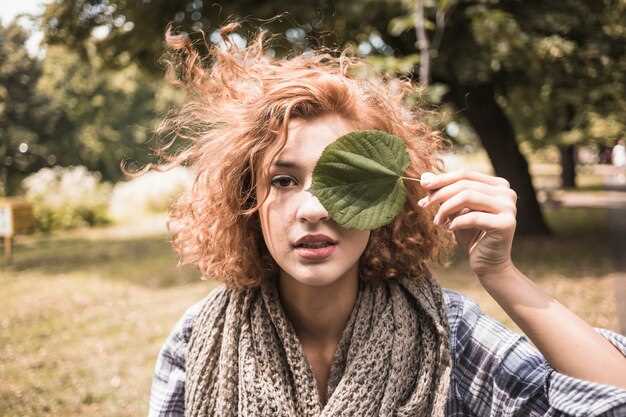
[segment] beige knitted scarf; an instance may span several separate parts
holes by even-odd
[[[336,416],[443,416],[448,392],[451,365],[446,314],[440,286],[428,274],[419,278],[386,280],[375,283],[360,282],[357,299],[334,356],[328,382],[326,405],[320,403],[315,380],[292,325],[282,308],[274,278],[256,289],[236,290],[220,288],[211,294],[195,320],[187,353],[185,391],[185,416],[287,416],[291,417]]]

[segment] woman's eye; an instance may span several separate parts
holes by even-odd
[[[278,186],[281,188],[286,187],[290,184],[289,183],[293,181],[295,185],[295,182],[293,178],[288,176],[277,176],[273,178],[271,182],[272,186]]]

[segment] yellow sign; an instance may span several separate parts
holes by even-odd
[[[11,236],[31,232],[34,225],[34,219],[32,205],[23,199],[19,198],[5,198],[0,200],[0,237],[5,236]]]
[[[5,198],[0,200],[0,237],[4,237],[4,252],[5,258],[10,264],[12,255],[13,237],[16,234],[26,233],[32,231],[34,223],[34,218],[31,204],[23,199],[17,198]]]

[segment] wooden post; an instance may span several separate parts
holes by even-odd
[[[13,240],[12,236],[5,236],[4,239],[4,256],[7,263],[8,264],[10,264],[12,259],[12,240]]]

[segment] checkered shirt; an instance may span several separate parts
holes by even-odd
[[[446,408],[446,417],[570,416],[585,417],[626,417],[626,390],[613,386],[574,378],[554,370],[542,355],[526,336],[513,332],[491,317],[483,313],[475,302],[460,293],[443,287],[443,293],[448,317],[450,344],[453,366]],[[194,318],[199,312],[206,298],[188,308],[168,336],[158,355],[153,377],[149,403],[149,417],[184,417],[184,393],[186,345],[190,337]],[[604,337],[626,356],[626,337],[602,328],[594,328]],[[580,358],[592,362],[594,358]]]

